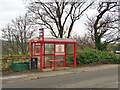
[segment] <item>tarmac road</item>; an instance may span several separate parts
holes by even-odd
[[[111,68],[102,70],[92,71],[80,72],[76,72],[63,75],[54,76],[50,77],[41,78],[33,80],[24,81],[11,83],[3,84],[3,88],[118,88],[118,67],[115,67]]]

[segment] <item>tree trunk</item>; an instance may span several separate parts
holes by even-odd
[[[63,26],[61,26],[60,29],[59,34],[60,32],[60,38],[63,38]]]
[[[95,48],[99,50],[101,50],[101,41],[99,37],[97,36],[95,36]]]

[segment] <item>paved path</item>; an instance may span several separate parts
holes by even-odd
[[[32,76],[27,76],[26,78],[27,79],[23,81],[22,79],[18,80],[19,79],[12,79],[11,82],[8,83],[7,80],[3,80],[3,87],[6,88],[29,88],[27,87],[32,88],[118,88],[118,66],[116,65],[100,65],[102,66],[89,67],[85,67],[73,69],[64,70],[58,71],[54,71],[48,72],[38,73],[33,76],[32,77],[33,74],[30,75]],[[46,76],[41,76],[44,75]]]

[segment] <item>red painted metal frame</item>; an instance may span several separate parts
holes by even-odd
[[[43,54],[44,58],[44,68],[46,68],[46,63],[45,58],[46,60],[45,55],[45,43],[44,46],[44,56]]]
[[[40,71],[42,71],[42,44],[41,42],[40,49]]]
[[[34,55],[36,55],[36,43],[34,43]]]
[[[31,58],[35,56],[39,56],[40,58],[40,70],[41,72],[43,68],[42,64],[43,65],[42,63],[44,62],[44,67],[46,68],[45,63],[45,56],[49,56],[53,55],[54,57],[54,71],[56,68],[56,56],[63,56],[64,58],[64,63],[63,67],[65,68],[67,66],[66,63],[66,56],[69,55],[71,56],[72,55],[74,56],[74,64],[73,65],[75,69],[76,67],[76,42],[72,42],[68,41],[69,42],[60,41],[62,42],[56,41],[53,40],[53,41],[44,40],[44,30],[42,27],[42,40],[32,40],[28,41],[30,42],[30,56]],[[45,44],[53,44],[54,46],[54,54],[45,54]],[[64,44],[64,54],[56,54],[56,44]],[[68,54],[66,52],[66,45],[69,44],[73,44],[74,46],[74,54]],[[36,55],[35,51],[35,47],[38,46],[40,46],[40,54],[38,55]],[[38,45],[36,45],[36,43],[41,43]],[[43,58],[42,58],[44,55],[44,61],[42,60]],[[33,52],[33,46],[34,48],[34,55]],[[44,49],[42,47],[44,44]],[[44,50],[44,54],[43,51],[43,49]]]
[[[56,44],[54,42],[54,71],[56,68],[56,54],[55,56],[56,50],[56,45],[55,47]]]
[[[64,63],[65,68],[66,66],[66,44],[64,44],[64,50],[65,54],[64,59],[65,62]]]
[[[64,42],[60,41],[62,42],[59,41],[55,41],[53,40],[54,41],[51,40],[47,41],[49,40],[40,41],[42,40],[35,40],[31,42],[38,43],[42,43],[42,42],[46,44],[55,44],[53,43],[62,44],[75,44],[77,42],[68,42],[70,41],[67,42],[62,41]]]
[[[66,44],[64,44],[64,69],[66,66],[66,50],[65,47],[66,49]]]
[[[74,68],[76,68],[76,42],[74,45]]]

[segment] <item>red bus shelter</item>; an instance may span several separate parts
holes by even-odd
[[[65,69],[66,65],[67,67],[66,60],[67,55],[72,55],[73,57],[73,67],[76,68],[76,46],[77,42],[75,40],[71,39],[55,38],[44,38],[44,30],[43,27],[40,31],[40,37],[42,38],[33,39],[29,41],[30,45],[30,58],[37,57],[39,57],[40,61],[38,62],[40,63],[39,66],[41,72],[43,69],[43,68],[46,69],[46,58],[44,57],[48,56],[52,56],[54,57],[53,59],[48,61],[49,63],[49,68],[52,68],[52,66],[54,70],[56,69],[57,65],[56,63],[58,62],[60,63],[60,67],[64,67]],[[53,46],[53,50],[54,50],[53,54],[48,54],[44,51],[46,50],[45,45],[47,44],[52,44]],[[73,45],[73,51],[70,51],[74,53],[72,54],[67,54],[66,52],[67,50],[66,45],[69,45],[67,44],[72,45]],[[57,56],[61,56],[64,58],[62,59],[57,59]]]

